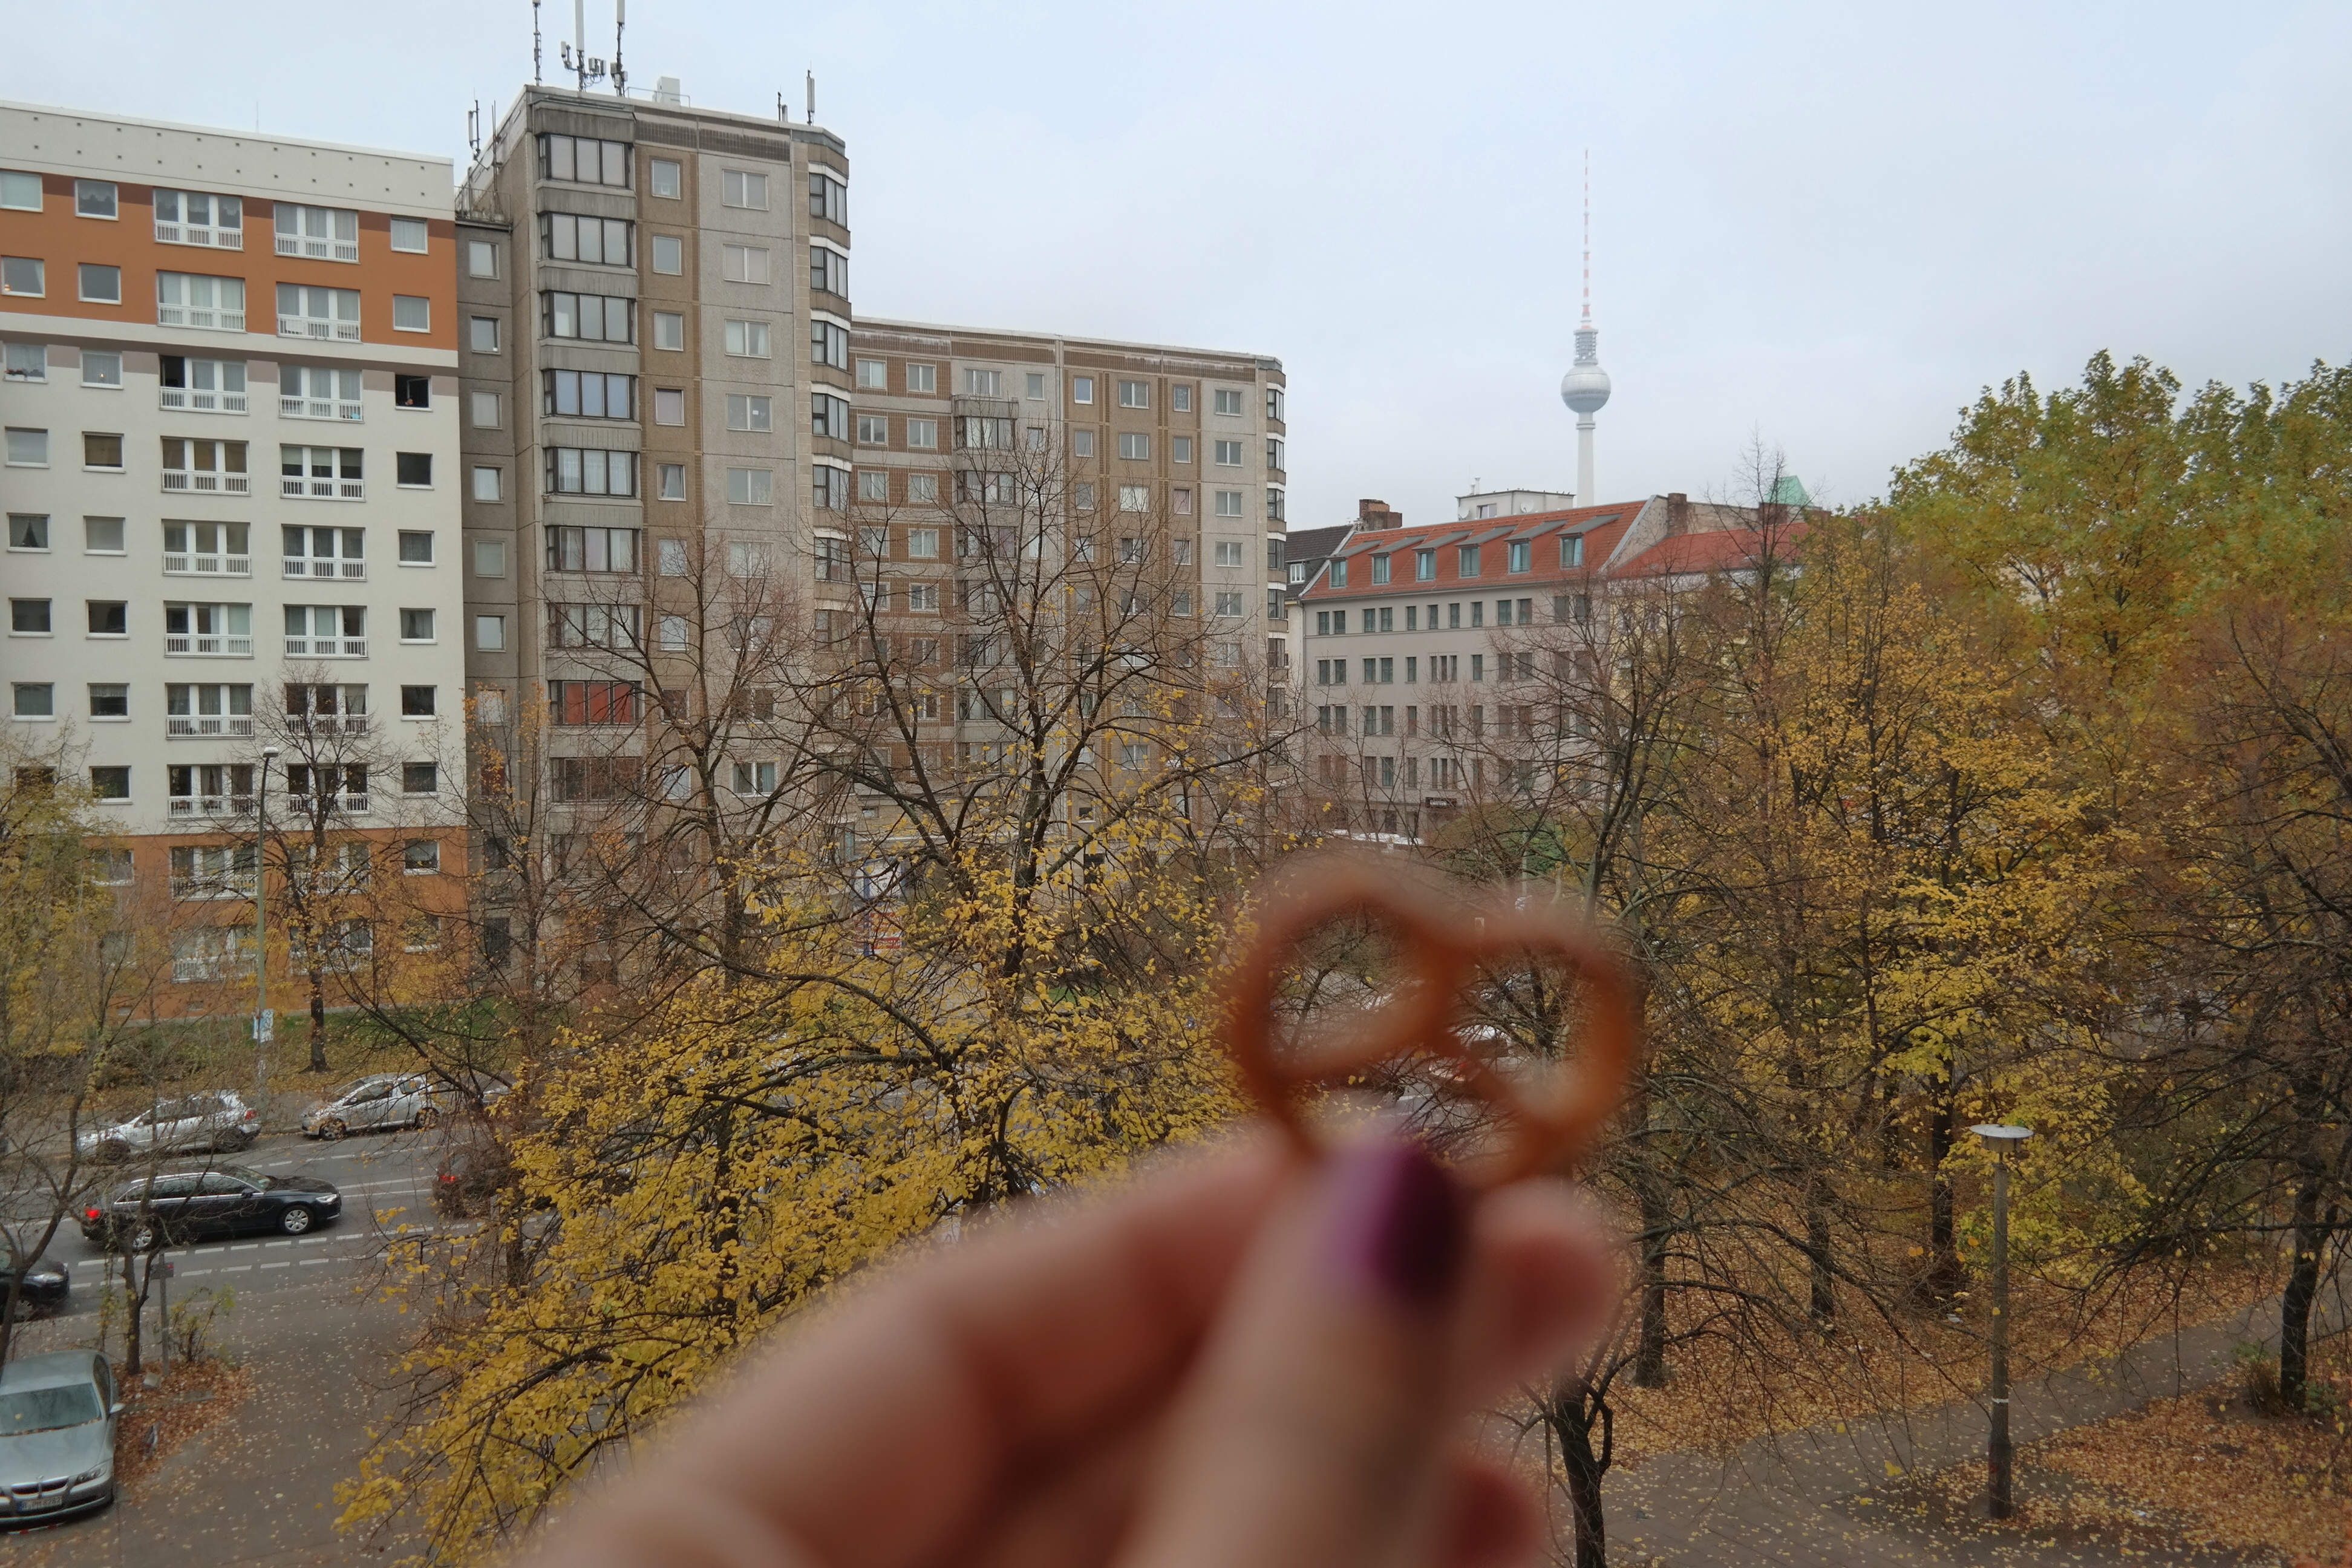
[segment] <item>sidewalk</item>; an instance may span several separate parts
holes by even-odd
[[[1675,1453],[1609,1476],[1604,1482],[1605,1520],[1612,1563],[1686,1568],[1749,1568],[1762,1564],[1832,1564],[1860,1568],[1993,1559],[1895,1525],[1881,1529],[1867,1522],[1868,1507],[1848,1500],[1916,1471],[1983,1461],[1987,1430],[1985,1406],[1972,1400],[1925,1411],[1833,1423],[1750,1441],[1728,1456]],[[2219,1381],[2231,1371],[2236,1346],[2251,1342],[2275,1347],[2278,1300],[2273,1297],[2236,1315],[2143,1342],[2118,1357],[2063,1370],[2012,1388],[2011,1426],[2018,1447]],[[2344,1330],[2352,1316],[2339,1280],[2315,1311],[2314,1337]]]

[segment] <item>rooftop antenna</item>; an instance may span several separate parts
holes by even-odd
[[[533,85],[541,85],[541,0],[531,0],[532,14],[533,58]]]
[[[467,132],[470,154],[474,160],[478,161],[481,150],[481,107],[478,98],[467,113]]]
[[[560,58],[565,68],[574,69],[576,88],[583,94],[591,81],[605,79],[608,67],[604,59],[586,56],[584,41],[584,0],[574,0],[574,40],[560,48]]]
[[[615,96],[626,97],[626,80],[622,60],[622,44],[625,23],[625,0],[615,0],[615,47],[611,68],[611,78]]]
[[[806,113],[808,124],[813,126],[815,122],[816,111],[816,91],[813,68],[807,72],[806,84],[807,106]]]

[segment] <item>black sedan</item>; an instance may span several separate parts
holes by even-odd
[[[69,1271],[64,1263],[46,1258],[25,1263],[14,1243],[0,1235],[0,1302],[4,1302],[12,1281],[16,1286],[20,1308],[54,1307],[66,1302],[69,1289]]]
[[[161,1242],[169,1245],[207,1237],[258,1232],[299,1236],[339,1216],[341,1197],[333,1185],[311,1176],[269,1176],[241,1165],[223,1164],[199,1170],[169,1171],[121,1184],[102,1201],[86,1207],[79,1225],[85,1237],[101,1246],[142,1253]]]

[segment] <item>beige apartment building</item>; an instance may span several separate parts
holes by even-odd
[[[250,1007],[257,807],[266,779],[270,821],[316,815],[349,849],[364,844],[428,906],[436,886],[457,898],[465,752],[455,716],[466,675],[459,549],[458,334],[451,163],[439,158],[17,104],[0,104],[0,394],[10,627],[0,654],[15,751],[94,793],[97,816],[114,835],[110,878],[172,911],[169,1011]]]

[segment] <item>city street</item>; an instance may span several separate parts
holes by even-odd
[[[17,1560],[63,1568],[104,1564],[314,1563],[344,1560],[355,1548],[333,1531],[336,1484],[353,1477],[371,1426],[387,1408],[381,1393],[404,1346],[409,1320],[373,1289],[389,1247],[431,1245],[439,1229],[428,1193],[440,1155],[441,1133],[394,1132],[313,1144],[296,1135],[269,1136],[235,1161],[269,1174],[310,1174],[333,1183],[344,1195],[343,1215],[333,1226],[309,1237],[236,1238],[171,1248],[174,1302],[205,1288],[234,1290],[236,1309],[216,1325],[216,1342],[255,1374],[255,1394],[119,1498],[113,1508],[88,1518],[6,1536],[6,1551]],[[25,1353],[94,1344],[108,1260],[68,1223],[52,1251],[72,1268],[72,1302],[63,1313],[23,1326]],[[159,1303],[151,1299],[148,1323],[152,1333]]]

